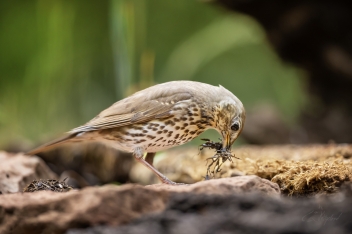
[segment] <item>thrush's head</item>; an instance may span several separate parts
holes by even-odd
[[[234,142],[237,138],[241,132],[243,128],[245,120],[245,110],[240,100],[236,98],[231,97],[220,101],[214,108],[215,129],[221,134],[222,138],[223,145],[223,149],[229,150]]]

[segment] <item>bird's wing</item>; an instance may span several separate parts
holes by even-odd
[[[160,119],[169,117],[173,114],[169,113],[177,103],[191,99],[193,95],[188,92],[181,92],[171,88],[172,89],[160,90],[155,89],[155,92],[139,92],[116,103],[107,109],[103,111],[96,117],[84,125],[70,131],[70,133],[74,133],[107,129],[125,126],[130,124],[147,122],[152,119]]]

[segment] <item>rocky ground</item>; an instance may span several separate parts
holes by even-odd
[[[178,182],[195,183],[190,185],[171,186],[158,184],[144,186],[130,183],[122,185],[110,184],[99,186],[88,186],[90,181],[85,181],[83,174],[80,178],[84,181],[85,187],[81,189],[62,190],[54,188],[66,184],[53,181],[62,179],[68,172],[57,175],[47,166],[48,162],[36,157],[0,152],[0,233],[166,233],[243,233],[347,233],[352,231],[352,223],[349,218],[352,214],[352,188],[350,184],[352,145],[328,145],[294,146],[277,146],[259,147],[249,146],[237,148],[233,151],[239,159],[234,159],[232,163],[228,161],[223,164],[221,172],[215,174],[215,178],[204,181],[206,170],[205,159],[214,154],[212,150],[202,150],[200,154],[196,149],[171,150],[156,157],[156,166],[170,178]],[[155,177],[137,163],[128,167],[128,180],[142,183],[153,183]],[[45,188],[42,182],[49,179],[53,180],[49,183],[54,186],[51,190],[68,192],[43,191],[23,193],[23,189],[30,184],[31,192],[37,187]]]

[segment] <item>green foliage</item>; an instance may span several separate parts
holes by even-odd
[[[54,1],[34,0],[32,1],[1,1],[0,6],[0,72],[0,147],[4,147],[14,141],[28,141],[32,144],[39,141],[44,141],[87,121],[99,112],[127,94],[155,83],[173,80],[195,80],[216,85],[220,84],[234,92],[248,108],[259,102],[266,101],[274,103],[286,117],[288,121],[293,122],[297,113],[304,102],[302,91],[302,72],[280,61],[267,43],[263,29],[252,19],[243,15],[230,13],[213,5],[196,1],[184,0],[147,0],[75,1],[58,0]]]

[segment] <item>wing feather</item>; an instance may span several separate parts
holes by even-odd
[[[118,102],[102,112],[96,117],[84,125],[71,130],[70,133],[93,131],[126,126],[130,124],[147,122],[153,119],[158,119],[167,118],[172,116],[171,111],[174,106],[180,102],[190,100],[193,95],[187,92],[172,92],[167,95],[167,92],[152,92],[152,95],[148,96],[140,96],[140,92],[137,93]]]

